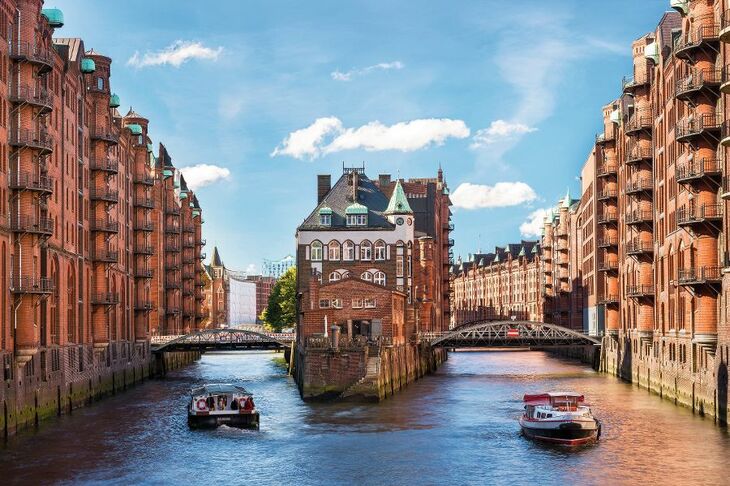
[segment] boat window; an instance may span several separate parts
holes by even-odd
[[[554,415],[550,414],[547,414],[546,417],[548,418],[550,418]]]

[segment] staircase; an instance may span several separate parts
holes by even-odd
[[[340,398],[345,398],[357,394],[364,388],[369,389],[373,383],[377,384],[380,372],[381,361],[381,357],[368,357],[366,365],[366,374],[356,382],[350,386],[341,394]]]

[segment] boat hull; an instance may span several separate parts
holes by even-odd
[[[188,424],[191,429],[206,428],[215,428],[222,425],[239,428],[246,428],[259,429],[259,412],[252,412],[254,413],[240,414],[208,415],[196,415],[188,414]]]
[[[545,422],[532,422],[524,420],[520,420],[523,435],[528,438],[533,440],[556,444],[572,446],[587,444],[597,441],[600,435],[600,425],[597,421],[593,422],[572,422],[568,421],[549,424]]]

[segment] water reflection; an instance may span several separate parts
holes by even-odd
[[[171,374],[164,380],[151,381],[44,426],[40,431],[22,433],[0,449],[0,478],[19,483],[70,482],[153,483],[208,481],[231,483],[369,484],[518,483],[538,482],[542,484],[656,482],[721,484],[730,470],[727,464],[730,442],[724,429],[641,390],[578,365],[535,352],[475,352],[453,354],[436,375],[420,380],[382,404],[302,403],[290,377],[273,361],[273,353],[209,353],[197,364]],[[599,444],[573,452],[536,444],[521,438],[517,422],[523,393],[569,388],[584,393],[604,428]],[[213,382],[241,382],[254,393],[262,418],[259,432],[222,427],[213,431],[191,431],[186,426],[185,407],[189,388],[196,383]]]

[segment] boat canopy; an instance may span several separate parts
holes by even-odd
[[[525,394],[523,399],[526,405],[548,405],[553,404],[558,401],[583,402],[584,400],[584,396],[574,392],[549,392],[551,393],[535,394]]]
[[[206,384],[199,387],[191,388],[191,394],[195,396],[209,394],[215,395],[220,394],[244,394],[251,395],[246,389],[241,386],[230,384]]]

